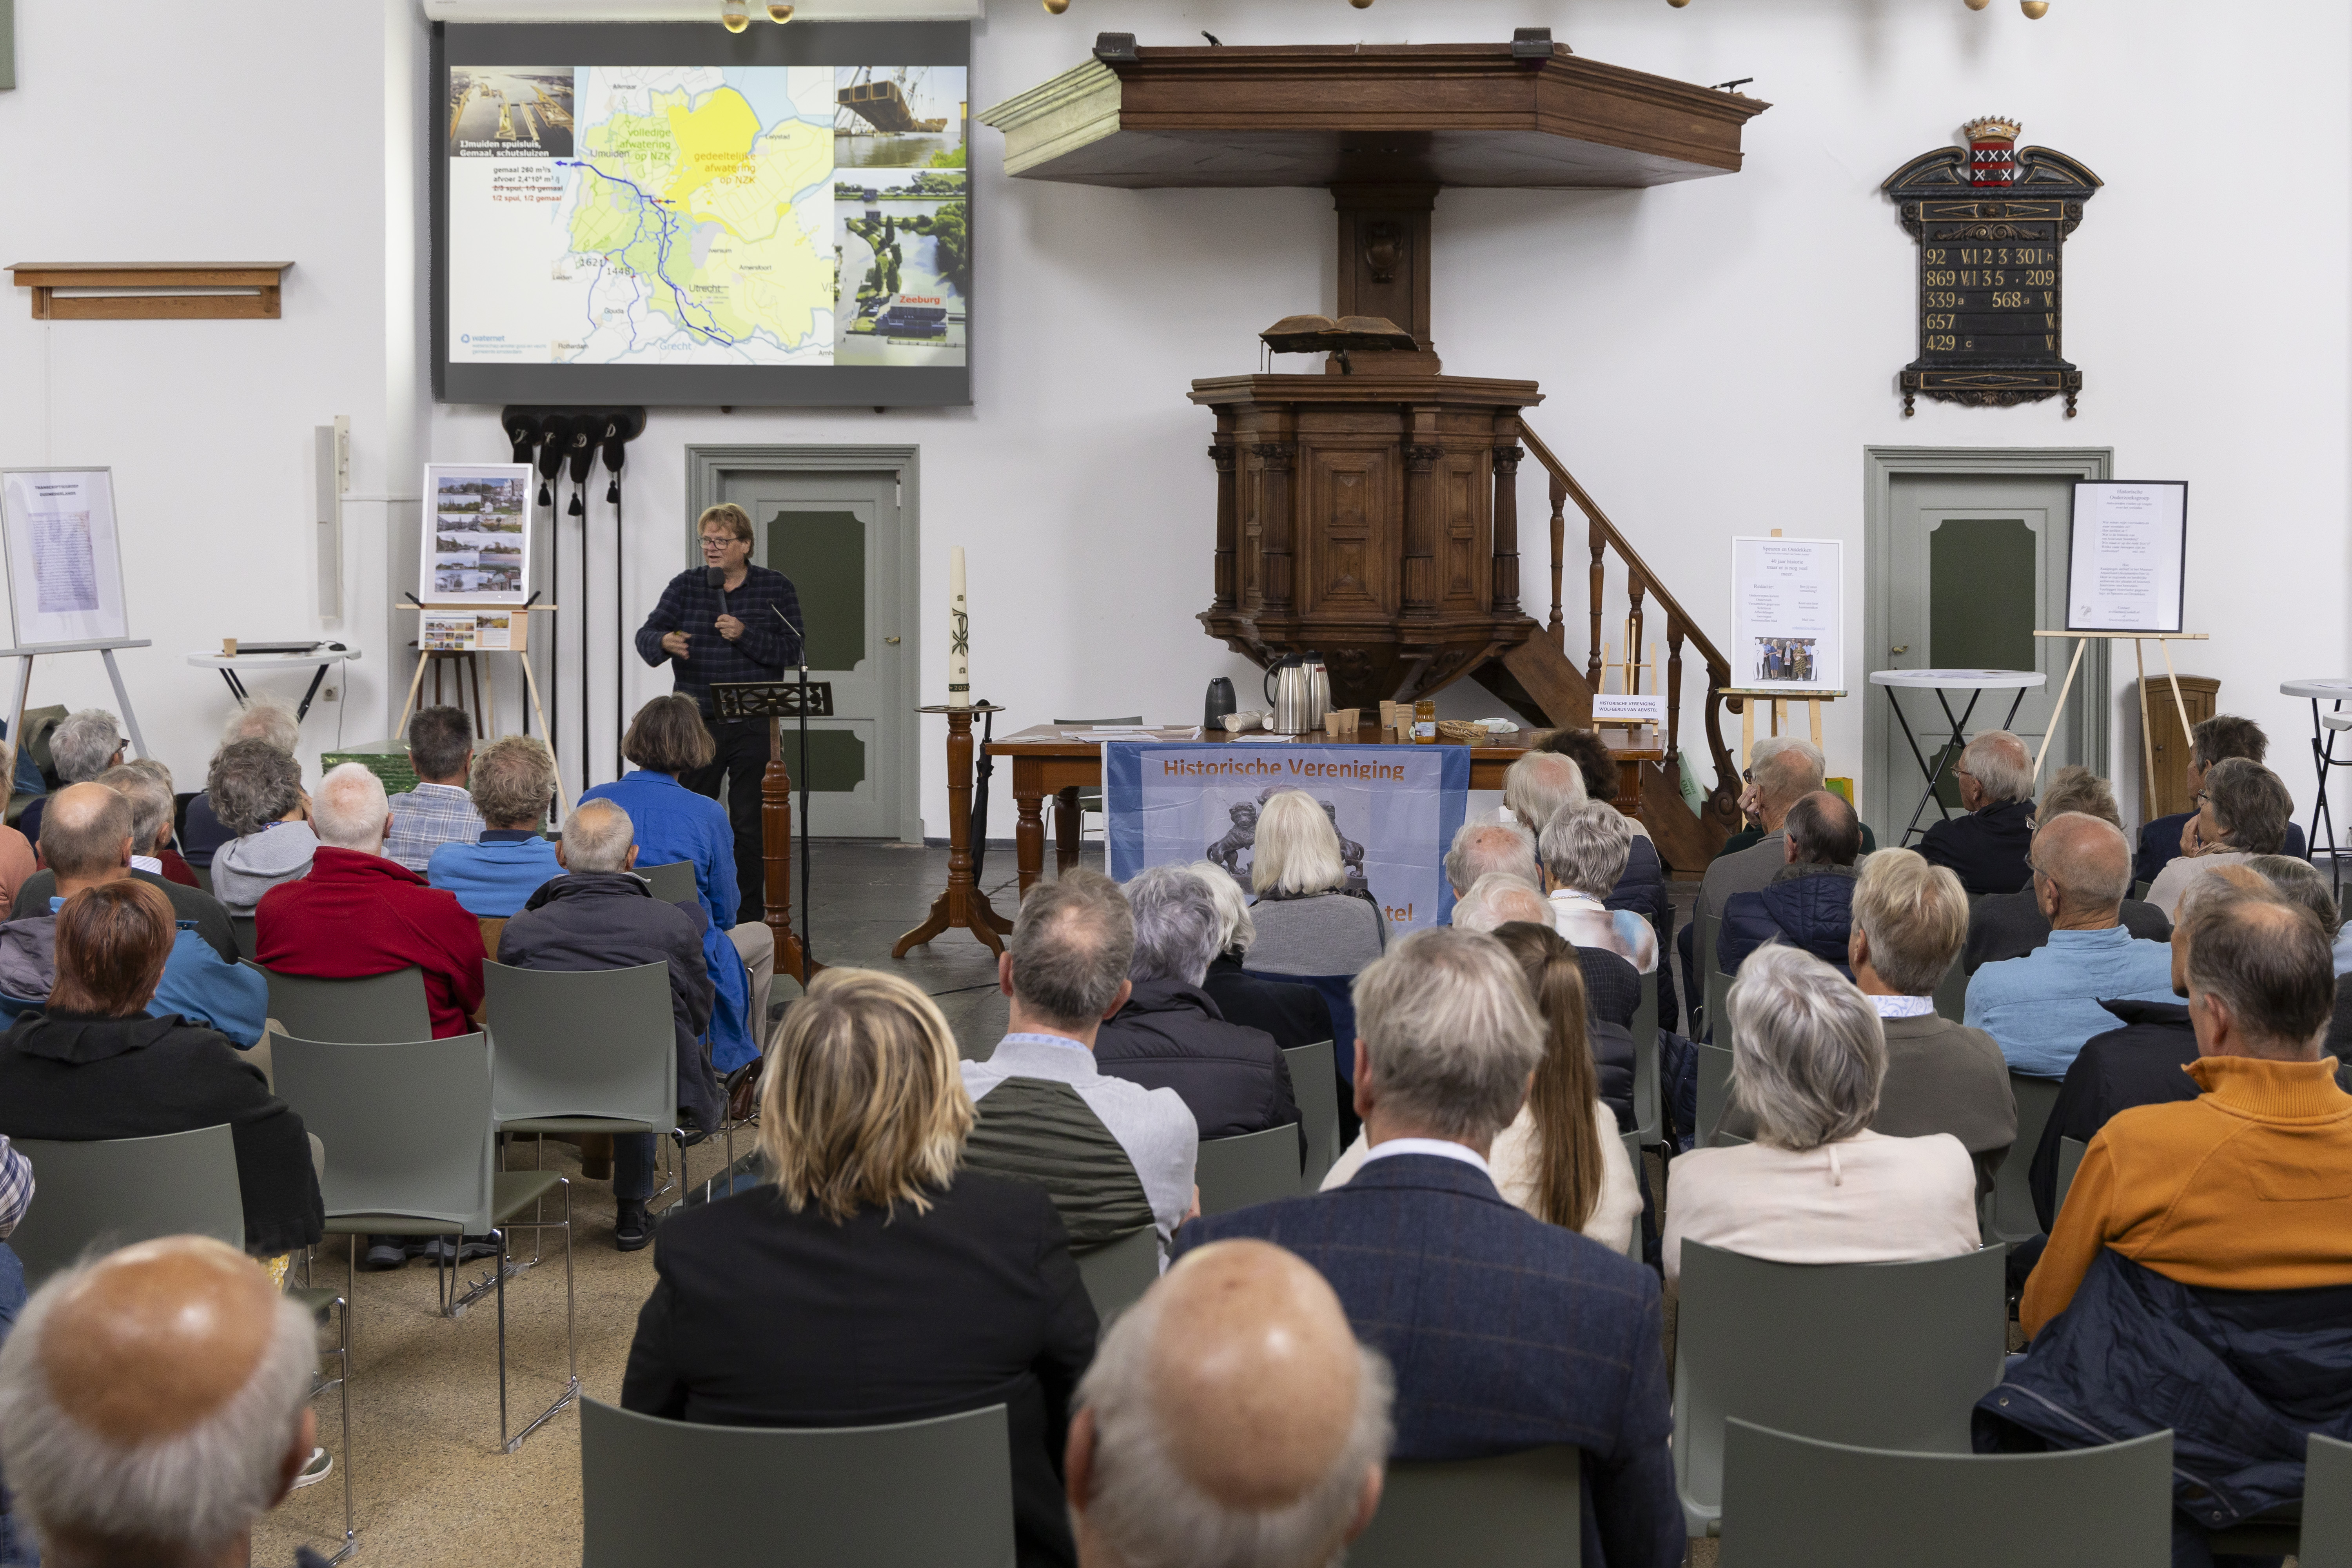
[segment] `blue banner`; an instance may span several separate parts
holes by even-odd
[[[1256,818],[1266,798],[1284,790],[1300,790],[1321,803],[1339,832],[1352,887],[1366,889],[1389,917],[1394,932],[1444,923],[1454,899],[1442,869],[1444,852],[1465,816],[1471,762],[1468,747],[1450,746],[1114,742],[1103,745],[1106,810],[1111,876],[1123,882],[1152,865],[1211,860],[1224,868],[1248,891]]]

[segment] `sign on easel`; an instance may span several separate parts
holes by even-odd
[[[13,469],[0,473],[0,512],[15,647],[34,649],[128,639],[129,629],[110,468]]]
[[[2185,601],[2185,523],[2187,488],[2186,481],[2078,481],[2074,487],[2071,525],[2066,629],[2071,632],[2177,634],[2183,630]]]
[[[1734,633],[1730,651],[1732,687],[1802,699],[1843,689],[1843,542],[1835,540],[1774,537],[1737,537],[1732,541]]]

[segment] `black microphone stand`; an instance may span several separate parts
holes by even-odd
[[[810,898],[811,870],[809,854],[808,673],[804,632],[777,607],[771,605],[780,621],[794,635],[799,653],[799,762],[798,773],[800,803],[798,820],[800,848],[801,895],[799,905],[803,976],[814,963],[810,944]]]

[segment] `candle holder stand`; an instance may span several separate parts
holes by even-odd
[[[971,804],[974,755],[972,717],[1004,710],[993,704],[979,704],[967,707],[927,706],[917,711],[948,715],[947,748],[950,842],[949,881],[922,924],[901,936],[892,949],[893,958],[903,958],[908,950],[950,930],[968,930],[995,953],[1003,953],[1003,936],[1012,931],[1013,924],[997,914],[975,880],[971,838]]]

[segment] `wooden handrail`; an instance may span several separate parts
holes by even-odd
[[[1730,683],[1730,663],[1566,468],[1522,418],[1521,436],[1527,448],[1550,477],[1551,613],[1546,628],[1564,656],[1566,651],[1562,593],[1566,503],[1572,500],[1588,521],[1590,618],[1590,645],[1586,668],[1588,684],[1598,693],[1602,672],[1601,628],[1606,553],[1612,550],[1624,562],[1630,608],[1628,663],[1638,663],[1646,597],[1665,614],[1667,647],[1667,766],[1679,773],[1679,723],[1683,642],[1690,641],[1705,665],[1707,686],[1704,710],[1708,749],[1717,775],[1705,809],[1733,829],[1738,826],[1739,777],[1723,734],[1721,717],[1726,700],[1717,693]]]

